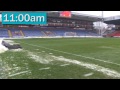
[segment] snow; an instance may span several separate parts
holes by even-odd
[[[2,53],[8,50],[9,49],[4,46],[2,44],[3,39],[0,39],[0,53]]]

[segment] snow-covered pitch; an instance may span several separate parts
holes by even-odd
[[[2,44],[3,39],[0,39],[0,53],[2,53],[8,50],[9,49],[4,46]]]

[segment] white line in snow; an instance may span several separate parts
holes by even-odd
[[[9,75],[9,77],[15,76],[18,75],[29,72],[30,71],[21,71],[23,72],[19,72],[14,74]]]
[[[54,51],[63,53],[76,56],[85,58],[98,61],[107,63],[116,65],[120,66],[120,64],[108,61],[106,61],[104,60],[91,57],[80,55],[71,53],[58,50],[45,47],[38,45],[40,46],[36,45],[30,44],[22,42],[20,42],[31,46],[33,46],[43,48],[45,49]]]

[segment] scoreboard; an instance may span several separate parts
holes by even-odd
[[[71,18],[71,11],[60,11],[60,17]]]

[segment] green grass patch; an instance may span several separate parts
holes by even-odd
[[[51,60],[53,59],[49,56],[53,56],[52,55],[57,57],[62,56],[65,58],[72,60],[82,61],[83,62],[97,65],[117,71],[119,73],[120,66],[115,64],[120,64],[120,56],[119,58],[120,52],[120,42],[119,44],[120,39],[118,38],[67,38],[45,39],[41,38],[43,39],[26,39],[12,40],[16,42],[16,43],[20,43],[20,44],[23,48],[23,50],[21,51],[9,51],[0,54],[0,58],[1,66],[0,64],[1,71],[0,69],[1,75],[0,73],[0,78],[21,79],[69,79],[83,79],[81,78],[89,79],[93,78],[94,79],[109,78],[111,79],[116,77],[111,77],[102,73],[98,71],[95,71],[91,69],[86,68],[82,66],[66,62],[54,60],[54,59],[48,63],[41,63],[43,59],[43,61],[47,60]],[[93,74],[89,76],[85,76],[85,74],[90,74],[88,73],[93,73]],[[32,54],[37,56],[34,56],[34,59],[30,57],[33,57]],[[103,61],[99,61],[95,59],[98,59],[103,60]],[[62,66],[64,64],[68,64],[70,65]],[[112,62],[113,63],[106,63],[108,62]],[[39,62],[37,61],[41,60],[41,62]],[[86,57],[90,57],[90,58],[86,58]],[[91,58],[95,58],[93,59],[89,59]],[[108,61],[106,62],[104,62],[104,61]]]

